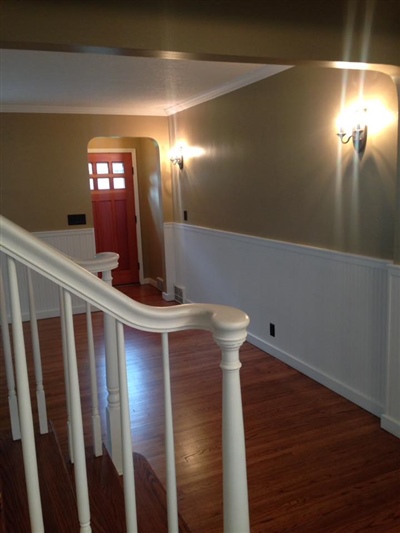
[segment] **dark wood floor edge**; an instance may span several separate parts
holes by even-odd
[[[140,470],[148,472],[151,476],[152,479],[156,482],[156,486],[153,485],[153,492],[157,498],[159,502],[165,509],[167,515],[167,508],[166,501],[167,495],[165,487],[163,486],[154,470],[148,460],[143,455],[133,451],[133,455],[134,465],[135,471]],[[190,530],[186,522],[178,510],[179,533],[190,533]]]

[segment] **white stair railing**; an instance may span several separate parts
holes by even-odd
[[[31,525],[32,531],[40,533],[44,531],[43,518],[39,485],[38,468],[36,458],[36,450],[28,374],[24,339],[22,325],[22,317],[20,304],[16,262],[12,257],[7,257],[7,263],[9,280],[10,296],[11,317],[17,389],[23,460],[25,472],[29,511]]]
[[[8,398],[12,436],[13,440],[19,440],[21,437],[20,427],[18,411],[18,402],[16,392],[15,380],[12,359],[12,355],[10,335],[8,325],[7,312],[4,287],[3,282],[3,274],[0,268],[0,315],[4,356],[5,362],[6,378],[8,390]]]
[[[107,400],[107,439],[106,446],[117,470],[121,475],[123,472],[121,435],[122,437],[118,367],[116,356],[117,351],[116,324],[114,317],[104,314],[104,328],[106,363],[106,380],[108,393]],[[100,417],[98,411],[98,400],[95,361],[91,315],[91,305],[86,301],[87,331],[91,381],[92,413],[92,426],[95,457],[102,455],[102,450]],[[97,253],[93,259],[87,259],[83,260],[74,258],[75,262],[93,274],[101,274],[103,282],[112,287],[112,271],[118,267],[119,254],[111,252]]]
[[[106,377],[109,399],[109,411],[116,410],[118,417],[110,416],[109,431],[120,433],[114,442],[114,434],[109,439],[112,447],[116,444],[115,456],[120,455],[121,469],[124,473],[127,531],[137,531],[136,518],[129,401],[127,382],[123,326],[160,333],[162,337],[165,384],[167,478],[169,532],[177,531],[177,506],[171,397],[169,375],[168,332],[198,329],[211,331],[222,352],[221,367],[223,375],[223,428],[224,532],[245,533],[249,531],[249,522],[245,446],[239,372],[240,368],[239,349],[245,339],[249,320],[246,314],[236,308],[204,304],[190,304],[168,307],[152,307],[135,302],[95,276],[72,260],[32,236],[5,218],[0,216],[1,252],[8,257],[17,388],[29,501],[33,531],[42,531],[34,437],[22,327],[22,320],[18,296],[18,284],[15,262],[19,262],[57,284],[60,288],[62,335],[65,357],[68,411],[70,415],[70,439],[71,453],[76,469],[77,502],[81,533],[91,531],[89,501],[85,467],[83,429],[72,314],[71,295],[77,296],[103,312],[109,319],[109,357],[113,361],[107,361],[106,370],[114,375]]]
[[[33,353],[34,364],[36,383],[36,394],[38,410],[40,433],[44,434],[48,433],[48,427],[45,394],[43,383],[43,377],[41,359],[40,346],[35,303],[34,292],[31,270],[28,267],[27,272],[28,290],[29,302],[30,324]]]

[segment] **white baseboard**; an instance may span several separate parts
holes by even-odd
[[[273,345],[249,333],[247,341],[252,344],[295,369],[319,383],[323,385],[352,402],[377,416],[381,416],[384,410],[383,405],[379,404],[347,385],[331,377],[317,369],[293,356],[279,349]]]
[[[400,438],[400,421],[395,420],[390,417],[386,415],[382,415],[381,418],[381,428],[385,430],[399,438]]]
[[[174,294],[170,294],[170,293],[163,292],[162,294],[162,298],[166,301],[174,301],[175,297],[174,299]]]

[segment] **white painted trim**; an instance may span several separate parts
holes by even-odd
[[[32,232],[32,234],[41,239],[47,241],[54,238],[64,237],[69,235],[72,236],[83,235],[94,236],[94,228],[78,228],[76,229],[53,230],[51,231],[40,231]]]
[[[104,148],[102,149],[88,149],[88,153],[130,153],[132,158],[132,163],[134,171],[133,176],[135,211],[137,221],[136,225],[137,249],[138,253],[139,269],[139,280],[140,284],[145,284],[143,270],[143,258],[142,247],[141,228],[140,205],[138,182],[138,178],[136,154],[136,149],[134,148],[127,149],[121,148]]]
[[[174,223],[164,223],[164,244],[165,264],[166,280],[164,289],[163,298],[166,301],[173,301],[175,298],[174,290],[176,273],[175,262],[175,250]]]
[[[299,371],[314,380],[368,411],[377,416],[381,416],[384,409],[383,405],[373,401],[364,395],[340,381],[335,379],[314,367],[304,362],[292,355],[257,337],[249,333],[247,339],[250,343]]]
[[[240,234],[179,223],[165,224],[166,257],[171,256],[170,267],[175,284],[185,286],[188,302],[210,301],[243,309],[250,317],[249,340],[267,352],[284,361],[319,382],[378,416],[384,413],[385,402],[387,361],[386,357],[387,341],[388,270],[396,269],[386,260]],[[276,325],[276,337],[270,337],[269,327],[271,323]]]
[[[400,332],[400,265],[391,265],[388,269],[388,295],[387,318],[387,361],[386,384],[386,402],[385,411],[381,421],[382,428],[399,437],[400,437]]]
[[[263,340],[255,335],[248,332],[247,341],[268,354],[285,363],[336,393],[377,416],[386,419],[387,431],[396,434],[390,428],[397,425],[400,433],[400,425],[397,421],[391,420],[383,415],[384,407],[382,404],[372,401],[371,399],[340,381],[335,379],[323,372],[292,355]],[[194,303],[188,299],[185,303]],[[385,428],[382,423],[382,427]]]
[[[385,414],[381,416],[381,428],[387,431],[397,437],[400,438],[400,422],[396,420]]]
[[[173,301],[175,300],[174,295],[169,293],[163,292],[162,294],[162,298],[166,301]]]
[[[285,251],[296,252],[303,255],[305,254],[328,259],[331,261],[335,261],[375,268],[394,268],[395,274],[400,275],[396,267],[392,261],[378,258],[353,254],[322,248],[271,239],[268,238],[236,233],[223,230],[214,229],[181,223],[168,223],[170,226],[187,228],[194,232],[198,232],[206,235],[210,232],[220,237],[230,239],[238,242],[247,243],[257,246],[280,249]]]
[[[396,264],[392,264],[388,266],[388,271],[390,275],[396,277],[400,277],[400,265]]]
[[[62,230],[33,232],[32,235],[41,241],[70,257],[79,260],[86,260],[91,259],[95,256],[94,228],[77,228]],[[59,293],[55,285],[42,277],[33,272],[35,300],[36,304],[36,313],[38,319],[50,318],[59,316],[60,311],[59,306]],[[30,318],[28,297],[27,276],[26,269],[21,265],[17,265],[17,269],[20,285],[20,293],[22,317],[24,321],[29,320]],[[80,299],[73,297],[73,312],[77,314],[86,312],[86,307]],[[3,268],[3,273],[5,281],[6,291],[6,301],[9,302],[8,287],[8,280],[7,269]],[[0,254],[0,259],[3,263],[3,254]]]
[[[176,113],[190,108],[228,93],[232,92],[266,78],[279,73],[292,67],[293,66],[272,65],[262,67],[228,83],[223,84],[216,88],[184,101],[178,104],[165,109],[166,115],[170,116]]]

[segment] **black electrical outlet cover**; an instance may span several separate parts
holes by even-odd
[[[270,336],[275,337],[275,325],[271,323],[270,324]]]

